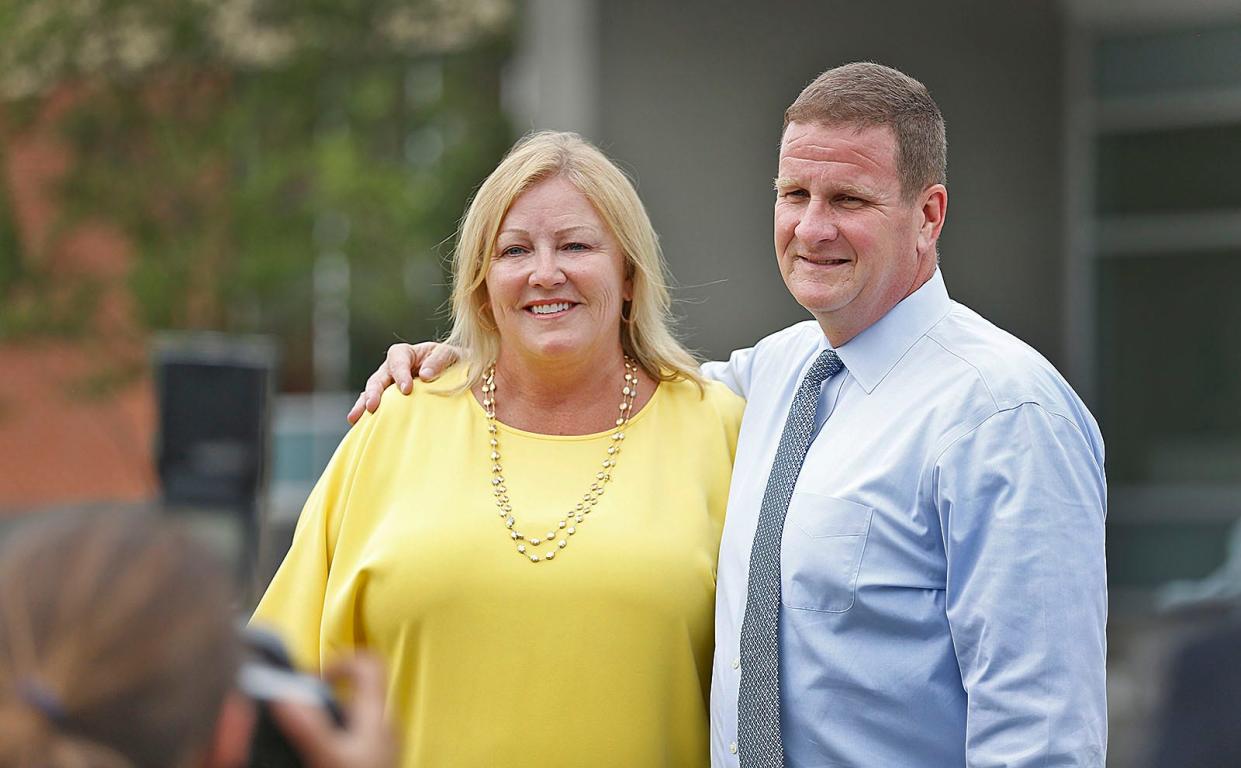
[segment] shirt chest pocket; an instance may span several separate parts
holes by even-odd
[[[838,613],[847,611],[853,606],[858,575],[873,513],[871,508],[846,500],[810,493],[795,493],[791,499],[784,529],[781,558],[782,601],[786,608]]]

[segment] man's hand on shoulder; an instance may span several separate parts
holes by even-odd
[[[382,394],[387,387],[395,383],[403,394],[411,393],[415,370],[419,379],[432,382],[460,356],[456,347],[436,342],[423,342],[415,345],[400,343],[389,346],[385,360],[368,379],[364,389],[347,415],[349,424],[355,424],[366,411],[373,413],[379,408]]]

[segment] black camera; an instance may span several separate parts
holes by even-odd
[[[330,688],[320,679],[297,671],[282,641],[270,632],[247,626],[240,629],[244,654],[238,677],[238,688],[256,704],[257,719],[251,742],[249,766],[253,768],[302,768],[303,760],[287,741],[271,714],[269,703],[284,701],[320,707],[339,728],[344,726],[343,714]]]

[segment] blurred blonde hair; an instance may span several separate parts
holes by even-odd
[[[12,535],[0,557],[0,768],[165,768],[182,765],[208,747],[227,692],[232,686],[240,654],[229,609],[228,577],[221,567],[181,532],[155,517],[114,512],[89,515],[60,515],[33,523]]]
[[[633,298],[622,311],[620,339],[623,350],[651,376],[662,381],[688,379],[702,386],[697,360],[673,337],[671,305],[666,269],[657,236],[634,186],[622,171],[598,149],[574,132],[535,132],[519,140],[477,190],[460,225],[453,259],[452,328],[446,342],[460,347],[467,370],[467,381],[458,391],[469,388],[481,380],[486,367],[498,357],[500,339],[490,312],[485,279],[491,264],[501,223],[514,201],[530,187],[557,176],[567,179],[589,200],[617,240],[625,257],[626,276],[632,281]]]

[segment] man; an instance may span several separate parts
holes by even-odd
[[[923,85],[888,67],[857,62],[830,70],[810,84],[786,111],[776,184],[775,242],[778,265],[790,293],[814,316],[702,370],[747,398],[720,555],[711,714],[714,766],[1103,766],[1106,746],[1103,444],[1095,421],[1061,376],[1037,352],[949,298],[937,265],[936,243],[947,213],[945,123]],[[388,358],[405,392],[412,363],[431,350],[399,346]],[[350,416],[375,406],[390,375],[380,368]]]

